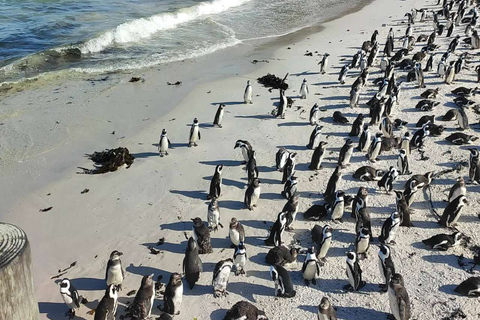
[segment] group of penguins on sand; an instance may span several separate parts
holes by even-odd
[[[454,37],[438,64],[438,73],[449,85],[465,68],[466,51],[456,61],[448,62],[457,48],[460,36],[454,35],[455,28],[466,26],[467,38],[463,41],[474,49],[480,49],[480,39],[475,29],[478,17],[477,4],[467,0],[444,2],[440,10],[414,9],[406,14],[408,21],[403,47],[395,53],[393,29],[389,32],[380,66],[384,76],[373,81],[380,89],[368,102],[370,122],[366,123],[363,115],[359,113],[349,134],[352,138],[360,136],[357,151],[364,152],[371,163],[379,161],[382,152],[399,149],[397,166],[392,166],[387,170],[378,170],[370,166],[362,166],[352,174],[355,179],[366,182],[374,182],[389,194],[394,191],[396,198],[396,210],[384,221],[378,240],[379,269],[382,279],[380,290],[388,293],[391,319],[400,320],[411,319],[412,315],[409,296],[405,287],[403,276],[396,270],[390,246],[395,244],[396,235],[400,227],[413,227],[410,216],[413,212],[411,207],[420,191],[428,187],[436,177],[434,172],[413,175],[405,184],[404,190],[393,190],[393,184],[399,175],[410,175],[409,158],[413,150],[418,150],[424,159],[424,142],[427,136],[441,136],[445,127],[435,124],[434,116],[422,116],[417,124],[418,129],[411,137],[407,130],[403,138],[395,137],[392,131],[407,125],[402,119],[390,120],[392,112],[398,102],[401,83],[397,83],[396,70],[409,69],[407,81],[416,81],[420,89],[425,87],[423,72],[431,72],[435,54],[440,47],[435,40],[447,29],[447,38]],[[270,275],[275,287],[275,296],[287,298],[295,297],[296,292],[286,265],[295,262],[300,254],[306,254],[301,271],[306,285],[316,284],[326,260],[335,230],[329,225],[315,225],[311,231],[313,246],[306,249],[282,246],[282,233],[292,229],[297,216],[299,197],[297,179],[295,175],[296,153],[280,147],[276,155],[276,169],[282,173],[283,195],[287,201],[263,243],[271,248],[265,259],[270,268]],[[343,222],[344,212],[351,207],[351,217],[356,220],[354,250],[346,253],[346,284],[343,289],[348,292],[361,290],[366,283],[362,278],[361,260],[366,259],[370,246],[376,242],[372,233],[368,189],[362,185],[354,197],[338,189],[345,169],[349,166],[354,149],[353,139],[347,139],[340,151],[337,165],[327,184],[323,203],[314,205],[304,212],[304,219],[311,220],[329,219],[335,224]],[[193,236],[189,238],[183,263],[183,274],[173,273],[165,289],[163,312],[159,319],[170,319],[180,313],[184,288],[183,278],[192,291],[203,270],[200,255],[212,253],[210,235],[221,227],[218,199],[222,194],[222,164],[216,166],[207,199],[211,201],[208,207],[207,224],[199,217],[193,218]],[[467,184],[480,184],[480,154],[478,148],[470,148],[469,173],[468,183],[461,176],[451,188],[447,205],[439,221],[440,226],[454,230],[452,234],[440,233],[422,242],[430,248],[444,251],[463,242],[464,235],[455,228],[467,201]],[[245,241],[245,231],[240,221],[232,217],[229,227],[229,236],[234,257],[219,261],[213,270],[212,284],[214,297],[221,297],[228,294],[227,287],[231,272],[242,275],[248,262]],[[339,82],[344,85],[349,69],[360,68],[360,75],[352,85],[350,96],[350,106],[354,111],[359,105],[360,92],[367,83],[369,73],[376,61],[379,48],[376,30],[370,40],[363,43],[362,48],[340,72]],[[107,266],[105,295],[94,312],[96,320],[115,319],[118,294],[124,278],[120,251],[112,251]],[[458,109],[452,109],[443,117],[444,121],[458,120],[459,131],[446,138],[454,145],[472,144],[476,137],[461,132],[469,128],[467,116],[464,109],[472,105],[470,97],[476,93],[477,88],[458,87],[453,92]],[[261,189],[255,151],[247,140],[237,140],[234,147],[240,149],[245,160],[248,182],[244,202],[247,209],[254,210],[261,195]],[[133,319],[146,319],[150,317],[156,293],[156,286],[152,275],[145,275],[127,314]],[[315,103],[310,112],[310,124],[314,127],[306,149],[314,149],[309,170],[321,170],[327,143],[320,140],[322,127],[319,123],[320,108]],[[248,301],[238,301],[225,315],[225,320],[265,320],[268,316]],[[60,283],[60,292],[70,310],[68,314],[73,317],[83,299],[67,278]],[[467,296],[480,296],[480,277],[470,277],[456,287],[454,291]],[[320,298],[317,314],[319,320],[337,320],[336,309],[327,296]],[[416,107],[422,111],[430,111],[439,103],[434,100],[440,89],[426,89]],[[434,29],[431,35],[413,36],[414,23],[432,21]],[[189,146],[197,146],[201,136],[196,118],[190,130]],[[168,155],[170,144],[165,128],[160,136],[159,151],[161,156]],[[280,102],[275,116],[284,118],[288,102],[284,90],[280,90]],[[221,126],[225,106],[221,103],[215,116],[214,125]],[[252,103],[253,90],[249,81],[244,94],[244,103]],[[427,42],[421,51],[408,58],[416,42]],[[333,122],[349,123],[339,110],[333,114]],[[306,98],[309,93],[307,81],[303,80],[299,98]],[[325,54],[320,64],[320,73],[326,73],[329,55]],[[426,67],[422,68],[421,62],[430,53]],[[378,125],[381,132],[374,134],[372,129]],[[480,264],[480,257],[475,257],[474,263]]]

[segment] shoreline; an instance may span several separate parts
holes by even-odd
[[[207,211],[206,192],[216,164],[224,164],[222,197],[219,204],[224,228],[211,235],[214,253],[202,256],[204,271],[193,291],[185,287],[180,319],[222,319],[226,310],[239,300],[249,300],[275,320],[283,314],[295,319],[312,318],[322,295],[328,296],[339,309],[339,318],[360,320],[384,317],[388,310],[388,297],[377,292],[375,287],[380,280],[375,247],[362,265],[367,283],[364,294],[343,294],[340,289],[345,283],[345,253],[354,241],[352,219],[335,226],[335,241],[317,286],[305,287],[299,271],[303,256],[289,269],[297,291],[296,299],[277,300],[273,295],[273,285],[263,258],[268,250],[263,244],[269,228],[286,201],[281,196],[280,173],[274,169],[274,154],[281,145],[298,153],[298,170],[301,201],[294,231],[286,233],[284,242],[307,247],[310,242],[310,228],[317,223],[304,221],[301,213],[318,200],[332,171],[349,127],[331,123],[330,118],[333,111],[347,106],[349,88],[358,71],[352,71],[345,86],[339,85],[337,79],[339,69],[376,28],[380,31],[379,42],[383,43],[388,27],[395,26],[399,35],[403,28],[391,19],[402,19],[403,13],[424,0],[399,1],[377,0],[359,10],[324,24],[324,28],[292,43],[285,42],[265,54],[272,55],[270,63],[252,65],[250,60],[259,59],[259,53],[247,49],[232,61],[219,72],[204,69],[210,80],[204,82],[199,76],[179,88],[157,85],[183,79],[176,66],[144,72],[145,83],[129,84],[125,79],[114,86],[100,82],[99,94],[88,101],[100,110],[91,111],[79,102],[75,114],[66,114],[64,119],[80,117],[104,123],[100,129],[93,126],[88,133],[81,124],[82,118],[74,122],[69,132],[60,128],[58,133],[86,139],[80,146],[75,139],[68,140],[61,147],[32,159],[42,168],[51,167],[37,177],[35,189],[30,191],[26,179],[34,174],[22,167],[23,175],[15,172],[3,177],[1,192],[10,203],[20,193],[24,194],[4,216],[6,220],[24,228],[31,241],[36,287],[42,319],[60,319],[66,308],[51,277],[75,260],[79,263],[64,276],[71,278],[79,291],[92,302],[86,305],[92,309],[103,295],[105,266],[109,254],[114,248],[125,253],[122,259],[127,275],[120,297],[119,314],[124,314],[124,305],[134,298],[125,296],[128,291],[137,290],[142,276],[151,273],[163,276],[162,283],[167,282],[171,272],[180,272],[191,218],[198,216],[205,220]],[[406,277],[406,286],[413,302],[414,319],[436,320],[450,308],[458,305],[472,317],[475,311],[469,299],[456,296],[453,302],[445,286],[462,281],[466,273],[455,265],[456,255],[470,256],[465,248],[457,247],[445,254],[435,254],[415,245],[418,241],[439,231],[430,215],[426,201],[416,203],[415,223],[421,228],[406,228],[401,230],[394,250],[396,266]],[[246,227],[248,260],[245,277],[230,276],[228,298],[216,299],[212,296],[211,273],[216,262],[234,255],[228,248],[228,223],[234,215]],[[127,147],[137,157],[131,168],[96,176],[77,175],[72,164],[91,168],[91,162],[81,158],[84,153],[119,146]],[[269,113],[278,99],[278,92],[270,93],[254,81],[254,105],[245,105],[241,102],[246,79],[252,80],[269,72],[281,77],[289,71],[287,95],[295,100],[294,108],[287,110],[286,120],[272,119]],[[241,165],[241,153],[233,149],[236,139],[249,139],[257,152],[262,192],[258,208],[252,212],[245,210],[243,202],[246,174]],[[312,153],[304,148],[311,130],[307,114],[314,101],[326,108],[324,136],[329,142],[325,168],[315,174],[307,168]],[[382,223],[394,207],[396,197],[378,192],[373,183],[368,189],[374,196],[371,202],[374,233],[378,234]],[[433,164],[413,158],[412,171],[419,173],[448,166],[435,159],[451,146],[440,143],[441,137],[427,142]],[[174,147],[168,157],[159,158],[155,144],[163,127],[167,130]],[[190,122],[197,116],[201,122],[202,138],[197,148],[186,147]],[[326,75],[318,75],[317,63],[321,56],[304,57],[305,50],[331,53],[330,69]],[[409,84],[402,92],[402,110],[413,108],[420,90]],[[213,128],[211,124],[218,102],[227,104],[223,129]],[[26,93],[39,102],[57,96],[58,110],[71,99],[68,92],[53,94],[45,89],[45,98]],[[465,214],[460,222],[474,242],[480,241],[471,214]],[[434,186],[435,204],[442,205],[442,189],[454,183],[455,174],[450,174],[441,185]],[[354,194],[362,183],[351,180],[351,166],[341,186],[349,194]],[[296,97],[303,78],[308,78],[311,92],[306,101]],[[163,106],[162,92],[175,91],[178,99],[171,108]],[[376,166],[383,168],[396,163],[396,156],[389,152]],[[165,240],[158,255],[150,254],[148,248],[163,236]],[[412,130],[419,113],[403,112]],[[367,164],[363,155],[355,152],[352,167]],[[455,149],[451,156],[452,162],[465,158],[464,149]],[[116,112],[118,123],[108,123],[108,114],[100,108]],[[374,91],[371,85],[361,97],[365,101]],[[78,319],[91,319],[82,306]],[[153,313],[160,315],[156,306],[164,304],[157,297]],[[402,176],[395,186],[399,189],[408,177]],[[355,114],[345,108],[348,119],[353,122]],[[52,211],[41,213],[37,210],[53,205]],[[430,307],[439,298],[446,305]],[[203,303],[202,311],[187,307]],[[180,64],[200,64],[202,58]],[[411,274],[418,265],[422,265],[422,272]],[[17,189],[12,187],[12,177],[17,177]],[[86,90],[90,84],[78,85],[78,90]],[[438,287],[432,297],[423,296]],[[397,8],[392,15],[386,12],[392,7]],[[427,85],[438,80],[428,77]],[[467,80],[472,82],[473,75],[468,74]],[[470,200],[478,203],[478,195]],[[377,76],[376,67],[371,79]],[[81,194],[86,187],[90,192]]]

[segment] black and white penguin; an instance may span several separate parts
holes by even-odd
[[[171,315],[176,315],[180,314],[180,309],[183,297],[183,284],[181,275],[178,273],[172,273],[170,277],[169,281],[166,287],[164,295],[164,307],[163,311]],[[152,299],[152,305],[153,303],[153,297]]]
[[[229,237],[233,247],[234,247],[238,246],[240,242],[244,242],[245,240],[245,233],[243,225],[234,217],[232,217],[229,227]]]
[[[210,232],[209,228],[205,225],[201,218],[197,217],[192,219],[194,225],[193,230],[193,237],[196,241],[198,245],[199,254],[205,254],[210,253],[213,251],[212,249],[210,237]]]
[[[145,275],[142,279],[140,287],[137,292],[135,297],[129,309],[129,313],[133,319],[146,319],[150,317],[155,297],[155,287],[153,279],[153,274],[149,275]],[[178,273],[180,283],[182,283],[180,275]],[[164,306],[164,311],[166,311]],[[167,313],[174,314],[169,312]]]
[[[353,56],[352,60],[351,64],[350,64],[352,68],[357,68],[359,67],[360,59],[364,51],[360,50]]]
[[[167,132],[165,128],[164,130],[163,128],[162,133],[160,136],[158,149],[160,157],[161,156],[168,155],[168,149],[171,148],[171,143],[167,135]]]
[[[213,123],[214,127],[215,125],[218,126],[220,128],[222,128],[222,124],[221,124],[223,119],[224,113],[225,104],[220,104],[215,115],[215,117]]]
[[[183,262],[183,273],[185,274],[186,280],[189,285],[190,289],[192,290],[198,280],[199,280],[200,274],[203,270],[202,261],[199,256],[198,246],[196,242],[193,237],[190,237],[188,241],[187,248],[185,252],[185,256]]]
[[[461,132],[456,132],[446,137],[445,139],[450,142],[454,144],[459,145],[470,144],[475,141],[479,138],[472,135],[465,134]]]
[[[221,190],[222,178],[221,176],[223,168],[223,164],[219,164],[221,165],[217,165],[215,171],[214,175],[211,180],[209,193],[206,200],[210,200],[215,198],[219,198],[221,195]]]
[[[362,151],[365,152],[369,149],[371,142],[371,133],[369,128],[369,124],[364,124],[362,133],[360,137],[359,142],[357,149],[358,151]]]
[[[352,212],[351,217],[357,219],[358,215],[360,209],[365,208],[367,207],[368,195],[368,190],[367,188],[362,186],[363,187],[360,187],[353,201],[352,208]],[[358,232],[358,231],[359,230],[355,231]]]
[[[433,70],[433,65],[434,53],[433,55],[432,53],[427,61],[425,68],[422,70],[425,72],[429,72]],[[433,34],[435,34],[434,32]]]
[[[358,255],[359,259],[365,259],[370,245],[370,239],[371,233],[369,229],[364,227],[362,227],[356,237],[355,244],[356,254]]]
[[[388,169],[390,170],[384,174],[381,180],[378,181],[378,186],[380,190],[384,188],[388,194],[393,190],[393,183],[397,178],[399,174],[397,169],[392,166]]]
[[[290,177],[294,174],[295,170],[296,162],[296,157],[297,153],[292,153],[294,152],[290,153],[287,160],[283,171],[282,184],[286,183]]]
[[[224,227],[223,226],[220,221],[220,212],[218,204],[218,200],[215,198],[213,198],[210,203],[208,207],[207,221],[208,227],[209,229],[213,231],[217,231],[219,225],[222,229]]]
[[[241,148],[243,157],[244,157],[244,163],[246,164],[249,160],[251,156],[253,149],[251,145],[248,141],[244,140],[237,140],[235,145],[234,149],[239,148]]]
[[[271,228],[269,237],[264,241],[266,246],[280,246],[282,243],[282,234],[285,229],[287,221],[287,213],[285,212],[280,212],[277,217],[277,219]]]
[[[467,201],[466,197],[463,195],[461,195],[449,203],[445,209],[441,218],[439,221],[439,224],[445,227],[452,227],[456,226],[458,220]]]
[[[354,88],[352,88],[350,92],[349,104],[350,108],[354,108],[358,106],[359,104],[360,93],[360,89]]]
[[[310,171],[311,170],[318,170],[322,168],[322,162],[324,157],[326,153],[326,148],[327,142],[321,141],[315,150],[312,156],[311,162],[309,166]]]
[[[420,118],[416,124],[416,127],[423,127],[426,123],[434,124],[435,118],[435,116],[433,115],[425,115]]]
[[[317,316],[317,320],[336,320],[338,319],[334,308],[327,297],[323,297],[318,307]]]
[[[247,104],[252,104],[253,91],[252,87],[250,83],[250,80],[248,80],[247,83],[247,85],[244,92],[244,103]]]
[[[284,246],[277,246],[271,249],[270,249],[265,258],[266,263],[270,265],[279,265],[283,266],[286,264],[296,262],[296,261],[298,254],[298,250],[292,246],[291,250]]]
[[[359,209],[357,214],[356,215],[355,233],[357,234],[362,230],[360,229],[365,228],[369,230],[370,237],[370,241],[373,241],[373,237],[372,234],[370,209],[366,207],[364,207]]]
[[[399,174],[402,175],[406,175],[411,174],[411,173],[409,169],[409,161],[407,151],[404,149],[400,149],[399,154],[397,161],[397,165],[399,169]]]
[[[412,176],[405,184],[405,188],[407,188],[409,186],[410,182],[415,180],[417,182],[416,187],[419,188],[425,188],[430,185],[432,181],[434,176],[434,172],[433,171],[429,171],[423,175],[417,174]]]
[[[317,64],[320,65],[320,72],[321,74],[325,74],[328,68],[328,59],[330,55],[331,54],[325,53],[323,56],[322,60]]]
[[[95,310],[94,320],[115,320],[116,313],[118,304],[118,294],[116,286],[110,285],[106,288],[105,294]]]
[[[306,99],[309,92],[307,81],[306,79],[303,79],[303,81],[299,92],[300,94],[301,99]]]
[[[284,89],[280,89],[279,91],[280,93],[280,97],[279,102],[275,116],[277,118],[285,119],[285,115],[286,107],[288,106],[288,102],[287,98],[285,94],[285,90]]]
[[[249,185],[254,181],[252,180],[259,177],[259,171],[257,167],[256,158],[256,152],[253,150],[251,153],[250,158],[246,165],[247,175],[247,179],[248,185]]]
[[[244,268],[247,260],[246,248],[243,242],[240,242],[236,249],[235,250],[233,259],[235,267],[235,274],[236,276],[240,275],[245,274]]]
[[[380,125],[380,129],[386,138],[393,137],[393,124],[390,119],[389,117],[384,117]]]
[[[290,153],[285,147],[282,147],[277,151],[276,156],[276,169],[281,172],[283,172],[285,166]]]
[[[464,106],[460,106],[458,110],[456,111],[458,112],[457,117],[458,125],[460,130],[465,130],[470,128],[467,114],[465,113]]]
[[[334,171],[328,182],[326,190],[324,194],[325,198],[330,196],[334,194],[337,191],[339,182],[341,178],[342,174],[342,170],[341,166],[337,166]]]
[[[409,208],[413,203],[415,200],[417,191],[421,188],[418,187],[419,182],[415,180],[411,180],[413,181],[408,182],[403,193],[403,194],[408,205]]]
[[[428,124],[426,125],[425,125],[420,129],[415,132],[411,140],[410,141],[410,149],[414,149],[417,148],[421,150],[424,144],[425,139],[430,135],[430,132]]]
[[[309,139],[309,142],[306,147],[309,149],[315,149],[318,144],[320,140],[321,135],[321,131],[323,128],[324,127],[317,124],[314,129],[313,129]]]
[[[345,202],[344,198],[345,194],[343,191],[336,191],[335,194],[335,198],[333,202],[330,211],[331,209],[331,220],[335,222],[335,223],[342,222],[343,222],[343,217],[345,206]]]
[[[373,143],[371,143],[370,147],[366,156],[368,160],[372,162],[376,162],[377,161],[382,149],[382,137],[383,137],[382,133],[377,133],[373,141]]]
[[[287,218],[285,229],[288,230],[293,230],[293,223],[296,219],[296,217],[298,210],[298,204],[299,196],[295,194],[289,198],[287,202],[284,206],[282,210],[282,212],[286,212],[286,220]]]
[[[105,278],[107,286],[112,285],[116,286],[118,291],[122,289],[122,283],[124,279],[124,271],[122,267],[121,259],[119,258],[124,254],[114,249],[110,255],[107,265]]]
[[[229,280],[229,276],[233,266],[233,260],[230,258],[223,260],[219,261],[215,266],[213,274],[212,283],[215,298],[222,297],[228,295],[227,289],[227,285]]]
[[[399,274],[395,273],[392,277],[389,284],[388,291],[389,300],[390,304],[390,308],[395,320],[408,320],[411,318],[410,303],[409,297],[404,285],[403,277]]]
[[[256,206],[261,194],[260,181],[258,178],[254,178],[252,182],[248,187],[246,190],[245,195],[244,202],[247,207],[249,210],[253,210]]]
[[[454,290],[454,291],[463,295],[468,296],[476,297],[480,296],[480,277],[471,277],[459,284]]]
[[[70,311],[67,311],[65,315],[68,315],[70,319],[74,319],[76,310],[80,308],[80,304],[82,303],[82,298],[79,294],[77,290],[71,283],[69,279],[65,278],[60,283],[60,293],[65,303],[68,307]]]
[[[345,64],[342,68],[340,72],[338,80],[341,84],[345,84],[345,80],[347,76],[348,72],[350,68],[350,66],[349,64]]]
[[[460,177],[456,180],[458,181],[454,184],[450,190],[449,194],[448,201],[451,202],[458,197],[462,195],[465,196],[467,191],[464,179],[462,178],[464,177]]]
[[[247,320],[268,320],[268,319],[264,312],[256,307],[248,301],[239,301],[232,306],[227,312],[223,320],[238,320],[242,319]]]
[[[312,241],[316,246],[317,258],[321,265],[326,261],[326,256],[331,245],[332,237],[332,229],[329,225],[325,225],[323,228],[316,224],[312,229],[311,233]]]
[[[480,183],[480,153],[478,149],[473,148],[469,148],[470,153],[469,164],[469,178],[471,183],[478,184]]]
[[[402,191],[394,190],[394,191],[396,195],[396,209],[399,214],[401,223],[400,222],[400,226],[412,227],[413,225],[411,222],[410,217],[411,211],[408,204],[404,194]]]
[[[309,120],[311,125],[317,125],[319,119],[319,115],[320,111],[319,107],[317,103],[315,103],[311,109],[310,112],[310,116]]]
[[[423,243],[433,249],[438,249],[444,251],[446,251],[450,248],[456,246],[461,243],[462,237],[463,237],[462,233],[458,232],[454,232],[454,233],[450,235],[446,234],[438,234],[434,236],[424,240],[422,240]]]
[[[430,111],[440,104],[439,102],[436,102],[432,100],[424,99],[417,103],[415,107],[416,109],[420,109],[422,111]]]
[[[290,275],[286,269],[279,265],[270,265],[270,275],[275,284],[275,296],[289,298],[293,297],[297,294],[293,286]]]
[[[359,264],[357,254],[354,252],[348,252],[347,255],[346,262],[347,266],[346,271],[346,276],[347,274],[349,284],[343,287],[345,290],[352,291],[357,291],[365,286],[366,282],[362,280],[362,271]]]
[[[347,118],[339,111],[335,111],[333,114],[333,121],[337,123],[341,123],[344,124],[349,122]]]
[[[344,168],[348,165],[350,164],[350,160],[353,153],[353,142],[351,139],[347,139],[345,143],[342,147],[340,151],[338,162],[338,165]]]
[[[302,268],[302,272],[304,281],[307,286],[308,286],[311,281],[315,286],[316,284],[316,278],[319,277],[320,273],[320,269],[318,261],[316,256],[315,253],[314,247],[310,247],[312,248],[309,248],[304,261]]]
[[[297,186],[298,180],[297,182],[297,177],[294,176],[294,172],[288,179],[284,186],[284,190],[280,193],[287,199],[290,199],[292,196],[296,194],[297,190]]]
[[[391,256],[391,251],[389,246],[384,244],[379,244],[379,254],[378,252],[379,259],[379,267],[381,275],[382,275],[383,283],[379,284],[382,292],[387,292],[388,288],[391,278],[395,273],[395,269],[392,257]]]
[[[354,178],[359,180],[362,181],[376,181],[381,179],[384,174],[384,170],[377,170],[374,168],[370,166],[363,166],[359,168],[358,168],[353,175]]]
[[[361,132],[364,125],[364,116],[363,114],[359,114],[352,124],[352,128],[349,134],[349,136],[355,136],[355,137],[359,136]]]
[[[200,140],[201,140],[201,135],[199,129],[199,125],[198,120],[199,119],[195,118],[191,127],[189,139],[189,147],[194,146],[198,146],[197,142]]]
[[[386,219],[382,227],[381,232],[379,239],[380,243],[385,244],[395,244],[395,243],[394,239],[397,231],[398,231],[400,224],[400,216],[398,212],[393,212],[390,217]]]
[[[445,78],[444,82],[447,84],[452,84],[455,79],[455,72],[454,61],[451,61],[449,65],[445,74]]]
[[[417,62],[415,65],[415,72],[416,76],[417,84],[419,88],[423,88],[427,87],[425,86],[423,70],[420,62]]]

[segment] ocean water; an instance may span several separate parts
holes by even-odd
[[[276,37],[309,26],[317,24],[356,6],[365,0],[137,0],[111,0],[107,1],[89,0],[0,0],[0,83],[13,82],[51,72],[103,73],[144,68],[174,61],[197,57],[245,42]]]

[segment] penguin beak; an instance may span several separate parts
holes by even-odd
[[[149,279],[153,279],[154,274],[153,273],[148,276]]]
[[[116,253],[120,256],[122,256],[124,254],[121,252]]]

